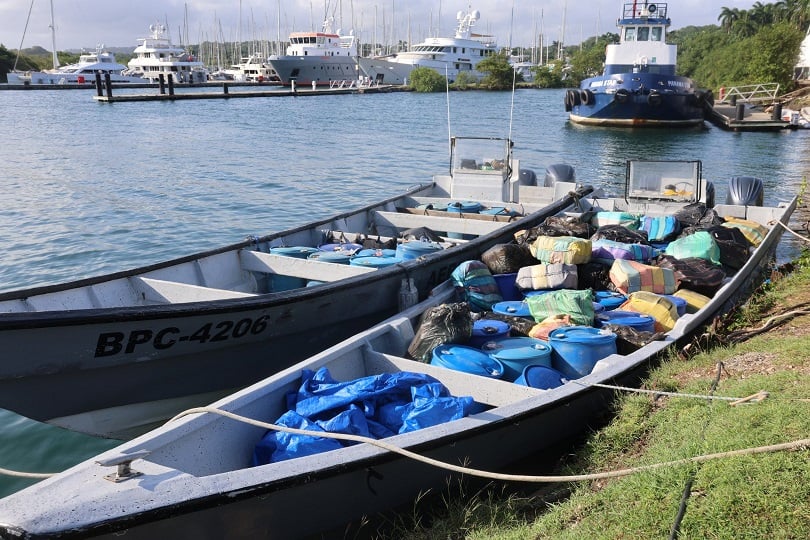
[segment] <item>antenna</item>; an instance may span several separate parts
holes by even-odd
[[[450,117],[449,78],[448,67],[446,63],[445,65],[446,94],[447,114],[448,138],[448,147],[449,157],[452,158],[452,135]],[[452,169],[452,162],[451,165],[451,171]]]

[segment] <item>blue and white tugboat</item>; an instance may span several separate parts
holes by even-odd
[[[565,106],[572,122],[589,125],[635,127],[686,127],[702,124],[704,117],[704,105],[713,101],[710,91],[698,91],[690,78],[675,75],[677,47],[666,42],[666,32],[671,23],[667,15],[667,3],[634,2],[624,4],[622,16],[617,23],[620,34],[620,43],[607,45],[605,67],[603,75],[583,80],[577,90],[573,89],[566,91]]]

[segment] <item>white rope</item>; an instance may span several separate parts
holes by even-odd
[[[777,224],[782,226],[786,231],[792,234],[802,240],[806,242],[810,242],[810,238],[803,236],[789,228],[788,226],[780,221],[776,221]]]
[[[325,432],[316,432],[268,423],[244,417],[224,410],[208,407],[201,407],[185,411],[172,418],[170,422],[186,415],[201,413],[211,413],[259,427],[287,433],[367,443],[429,465],[471,476],[494,480],[515,482],[546,483],[588,481],[626,476],[634,473],[666,467],[706,461],[729,457],[808,448],[810,444],[810,439],[803,439],[785,443],[712,454],[618,470],[578,475],[522,475],[498,473],[465,467],[423,456],[383,441],[356,435]]]
[[[645,389],[611,385],[598,383],[586,383],[575,380],[569,382],[585,387],[596,387],[636,393],[642,393],[656,395],[661,395],[673,397],[692,398],[707,400],[718,400],[734,402],[758,402],[768,396],[768,392],[762,390],[756,394],[744,398],[723,396],[694,394]]]
[[[7,476],[22,478],[35,479],[44,479],[53,476],[58,473],[33,473],[21,472],[3,468],[0,468],[0,474]]]
[[[414,460],[423,463],[450,471],[481,478],[501,481],[539,483],[550,483],[584,481],[621,477],[636,473],[668,467],[732,457],[791,450],[805,450],[810,447],[810,439],[803,439],[777,444],[691,457],[667,462],[662,462],[636,467],[596,473],[573,475],[522,475],[498,473],[465,467],[423,456],[383,441],[356,435],[326,432],[318,432],[282,426],[253,419],[212,407],[199,407],[184,411],[172,418],[170,422],[191,414],[211,413],[254,426],[281,432],[363,443],[367,443]],[[26,473],[0,468],[0,474],[17,477],[36,479],[48,478],[59,473]]]

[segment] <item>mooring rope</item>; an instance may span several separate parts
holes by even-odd
[[[810,438],[783,443],[716,453],[623,469],[595,473],[572,475],[525,475],[498,473],[461,466],[424,456],[384,441],[357,435],[304,430],[256,420],[227,411],[211,407],[199,407],[186,410],[173,417],[168,423],[188,415],[208,413],[214,414],[250,425],[266,429],[293,434],[318,437],[369,444],[420,462],[447,470],[471,476],[493,480],[513,482],[542,483],[575,482],[621,477],[636,473],[669,467],[739,456],[795,450],[805,450],[810,448]],[[53,476],[59,473],[26,473],[0,468],[0,474],[22,478],[41,479]]]
[[[809,238],[798,233],[794,231],[785,224],[780,221],[777,220],[776,223],[781,226],[788,232],[800,239],[806,242],[810,242],[810,238]]]
[[[636,388],[613,385],[598,383],[586,383],[576,380],[568,381],[585,387],[596,387],[634,393],[641,393],[674,397],[729,401],[732,405],[743,403],[755,403],[761,401],[770,395],[767,391],[761,390],[755,394],[745,397],[736,397],[695,394]]]

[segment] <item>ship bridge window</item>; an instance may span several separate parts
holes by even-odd
[[[661,41],[662,33],[662,28],[660,27],[653,27],[651,30],[651,41]]]
[[[635,41],[635,37],[636,29],[635,27],[627,27],[625,30],[625,35],[624,37],[625,41]]]
[[[637,37],[637,41],[648,41],[649,39],[649,27],[639,27],[638,30]]]

